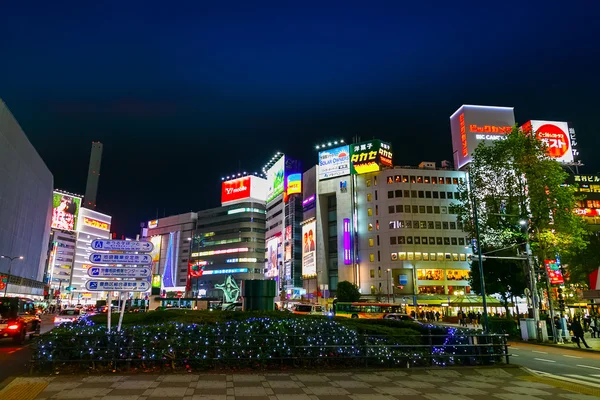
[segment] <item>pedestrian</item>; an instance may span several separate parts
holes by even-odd
[[[478,327],[480,324],[481,326],[481,316],[482,316],[480,312],[477,312],[476,319]]]
[[[440,322],[439,321],[440,319],[440,315],[439,311],[436,311],[435,315],[436,321]]]
[[[557,337],[556,339],[557,343],[564,344],[563,338],[562,335],[562,327],[560,319],[558,316],[555,316],[554,319],[554,324],[556,329]]]
[[[581,343],[582,341],[586,348],[591,348],[586,342],[584,338],[584,331],[579,317],[578,317],[573,320],[571,327],[575,340],[579,348],[581,348],[580,342]]]
[[[590,319],[590,323],[589,325],[591,332],[591,338],[596,338],[597,328],[597,323],[596,316],[595,316]]]

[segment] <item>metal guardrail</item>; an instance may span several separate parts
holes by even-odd
[[[509,362],[507,335],[460,335],[454,336],[436,335],[404,336],[350,335],[341,339],[339,335],[305,335],[283,334],[279,336],[267,335],[231,335],[227,336],[188,334],[126,335],[116,333],[99,335],[71,334],[55,334],[51,332],[34,343],[31,364],[32,371],[41,371],[57,367],[73,366],[97,369],[108,368],[113,370],[134,368],[205,369],[225,367],[242,368],[265,368],[286,366],[321,367],[396,367],[489,365]]]

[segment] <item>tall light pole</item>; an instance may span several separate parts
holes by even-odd
[[[387,283],[387,290],[388,304],[390,300],[390,279],[391,269],[388,268],[386,271]]]
[[[25,258],[22,256],[12,256],[0,255],[0,258],[4,258],[9,260],[8,273],[7,279],[7,283],[5,288],[4,297],[8,296],[7,295],[8,283],[11,275],[11,271],[12,261],[16,259],[22,260]]]

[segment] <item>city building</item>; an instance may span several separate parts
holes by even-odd
[[[153,258],[153,274],[157,274],[161,276],[161,289],[167,292],[178,291],[185,291],[188,278],[188,264],[190,260],[191,246],[192,239],[195,229],[198,216],[196,212],[189,212],[187,213],[148,221],[147,226],[142,229],[142,239],[150,240],[153,244],[154,248],[151,254]]]
[[[42,298],[44,293],[44,271],[47,260],[52,202],[53,176],[5,104],[0,99],[0,252],[0,276],[0,294],[26,296],[34,298]]]
[[[276,280],[278,290],[285,293],[287,299],[297,299],[304,295],[305,291],[302,286],[302,260],[301,241],[303,216],[302,193],[302,175],[300,162],[278,152],[263,169],[267,179],[266,212],[266,263],[265,278]]]
[[[582,217],[588,225],[589,229],[596,232],[600,230],[600,175],[584,175],[576,174],[569,176],[567,183],[575,188],[577,197],[578,196],[583,198],[577,201],[578,205],[574,212]]]
[[[229,279],[235,282],[237,286],[241,287],[241,280],[264,279],[265,251],[265,225],[266,211],[264,201],[246,200],[203,211],[198,211],[195,229],[192,237],[189,267],[190,275],[190,289],[195,297],[206,297],[220,299],[224,298],[224,290],[219,288]]]
[[[83,207],[80,211],[78,221],[77,236],[73,266],[69,288],[70,296],[72,300],[82,304],[94,303],[103,294],[99,292],[88,292],[85,285],[89,277],[86,270],[91,267],[89,258],[92,252],[91,245],[92,241],[98,239],[108,239],[111,237],[110,233],[112,218],[111,216]]]
[[[356,183],[356,200],[358,235],[358,257],[359,273],[356,282],[362,293],[379,298],[384,297],[411,305],[438,305],[450,303],[451,296],[470,294],[469,278],[471,249],[469,239],[451,209],[451,205],[458,197],[458,185],[466,181],[466,172],[447,169],[436,169],[435,163],[423,162],[417,167],[396,167],[378,172],[358,175]]]
[[[51,230],[50,244],[49,247],[50,251],[46,271],[46,280],[49,287],[49,299],[58,300],[70,299],[71,286],[70,286],[74,263],[77,244],[77,230],[81,212],[82,196],[64,191],[56,190],[53,192],[52,213],[52,217],[49,226]]]

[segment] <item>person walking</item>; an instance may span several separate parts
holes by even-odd
[[[581,344],[580,344],[582,341],[586,348],[591,348],[586,342],[584,338],[584,330],[581,324],[580,318],[578,317],[573,320],[573,322],[571,328],[577,344],[579,348],[581,348]]]
[[[564,344],[562,332],[562,325],[559,316],[555,316],[554,318],[554,322],[556,333],[557,333],[556,342],[560,344]]]

